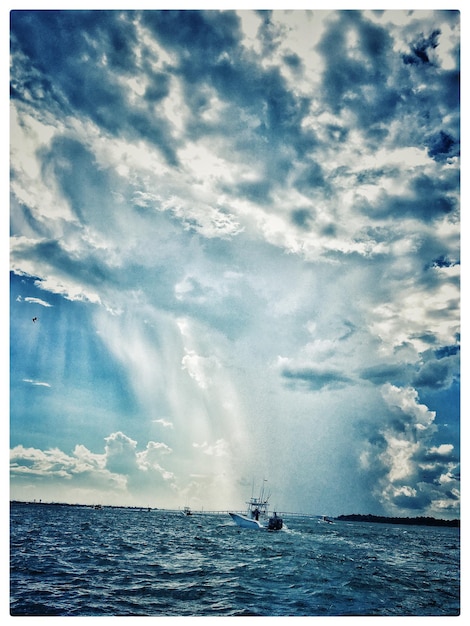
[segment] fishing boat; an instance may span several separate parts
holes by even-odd
[[[275,530],[280,530],[283,526],[283,522],[282,518],[278,516],[276,512],[270,517],[268,509],[270,493],[265,492],[264,483],[258,497],[252,496],[247,503],[247,510],[246,514],[242,514],[233,512],[228,512],[232,519],[237,525],[243,528],[248,528],[258,530],[262,529]]]
[[[232,512],[228,512],[234,522],[239,526],[245,528],[262,529],[266,527],[258,520],[251,518],[246,515],[244,515]]]
[[[319,518],[319,523],[323,523],[332,524],[335,523],[325,515],[322,515],[320,519]]]
[[[192,512],[189,506],[185,506],[183,510],[183,514],[186,516],[188,516],[192,515]]]

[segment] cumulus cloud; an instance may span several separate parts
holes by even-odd
[[[409,387],[404,389],[395,387],[389,383],[382,388],[382,394],[386,403],[391,407],[397,407],[408,417],[414,418],[410,424],[420,430],[425,430],[430,428],[434,422],[435,412],[430,410],[425,405],[417,403],[418,395],[415,389]]]
[[[162,442],[148,442],[145,450],[137,452],[137,442],[120,432],[116,432],[106,437],[104,453],[94,453],[81,444],[76,445],[72,453],[68,454],[56,448],[43,451],[36,448],[26,448],[20,444],[11,450],[10,465],[13,490],[20,484],[28,486],[36,477],[47,483],[57,485],[57,495],[64,497],[67,492],[69,498],[84,491],[97,494],[109,502],[133,503],[136,498],[135,489],[140,490],[142,486],[140,476],[144,475],[158,485],[158,481],[171,482],[174,477],[172,473],[160,465],[161,457],[171,453],[171,449]]]
[[[373,476],[372,481],[376,495],[388,511],[394,511],[398,514],[405,514],[407,510],[421,511],[429,515],[439,516],[446,513],[459,512],[459,466],[458,455],[452,444],[441,444],[437,446],[433,444],[433,436],[436,432],[435,418],[436,414],[425,405],[419,403],[417,391],[411,387],[401,388],[386,383],[382,388],[382,393],[386,406],[390,408],[391,412],[384,411],[383,424],[370,438],[361,455],[362,468]]]

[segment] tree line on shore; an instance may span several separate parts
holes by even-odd
[[[456,527],[460,527],[460,520],[456,519],[448,520],[431,517],[392,517],[367,514],[351,514],[349,515],[341,515],[336,518],[339,521],[351,521],[368,522],[393,524],[412,525],[437,526]]]

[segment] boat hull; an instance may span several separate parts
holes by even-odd
[[[229,512],[230,516],[237,525],[244,528],[249,528],[257,530],[264,529],[266,528],[257,520],[235,513]]]

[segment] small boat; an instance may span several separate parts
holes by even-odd
[[[269,517],[268,522],[268,530],[281,530],[283,527],[283,522],[282,518],[278,516],[276,512],[275,511],[273,516]]]
[[[183,510],[183,514],[187,516],[193,515],[192,514],[192,512],[189,506],[185,506]]]
[[[257,530],[263,529],[274,530],[280,530],[283,526],[283,519],[277,515],[276,511],[271,517],[268,512],[268,503],[270,495],[265,493],[263,484],[259,497],[252,496],[247,503],[247,511],[246,515],[238,513],[228,512],[232,519],[237,525],[243,528],[249,528]]]
[[[333,524],[334,522],[325,515],[322,515],[320,519],[318,520],[320,524],[321,523]]]

